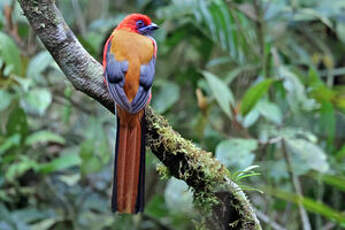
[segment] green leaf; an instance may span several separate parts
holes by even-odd
[[[91,140],[86,140],[88,141],[83,142],[81,146],[80,153],[80,157],[82,161],[81,166],[81,173],[84,175],[86,175],[90,173],[93,173],[97,172],[102,169],[103,164],[102,163],[100,156],[96,155],[95,153],[95,149],[94,142]]]
[[[161,7],[159,8],[156,13],[159,18],[166,20],[179,18],[184,17],[187,15],[191,15],[193,12],[194,7],[195,9],[195,5],[194,1],[172,1],[172,4],[167,5],[169,6]]]
[[[326,134],[327,138],[327,140],[328,150],[332,150],[333,146],[334,136],[335,138],[336,123],[335,112],[332,103],[327,101],[323,101],[325,102],[321,103],[320,114],[320,130]]]
[[[259,119],[260,115],[259,111],[256,109],[252,109],[243,119],[242,123],[245,128],[247,128],[255,124],[255,122]]]
[[[41,173],[46,174],[57,171],[63,170],[74,166],[78,166],[81,164],[81,160],[78,153],[74,151],[68,152],[70,151],[64,151],[61,156],[51,161],[51,162],[40,164],[38,170]]]
[[[248,53],[248,46],[254,45],[256,41],[254,33],[249,33],[246,31],[250,31],[254,28],[248,28],[250,25],[248,18],[237,12],[229,10],[225,2],[221,0],[215,1],[210,1],[196,0],[194,8],[194,15],[196,20],[195,24],[199,30],[212,40],[215,44],[220,46],[224,50],[228,52],[232,60],[238,63],[244,63],[246,59],[256,59],[257,53],[252,51]]]
[[[59,135],[47,130],[43,130],[34,133],[27,137],[25,143],[27,145],[33,145],[38,143],[51,142],[57,143],[62,145],[65,144],[65,139]]]
[[[14,135],[7,138],[5,140],[0,146],[0,155],[1,155],[11,148],[15,146],[19,146],[21,138],[19,137],[21,137],[19,133],[15,134]]]
[[[345,143],[341,148],[336,154],[336,159],[339,161],[343,159],[344,157],[345,159]]]
[[[78,174],[65,175],[61,175],[60,174],[59,179],[65,183],[69,186],[73,186],[78,183],[78,182],[80,179],[80,173],[76,173]]]
[[[175,104],[178,100],[180,96],[180,89],[178,85],[172,82],[166,81],[161,81],[159,82],[161,86],[159,90],[155,95],[153,100],[152,101],[152,105],[155,110],[159,113],[163,113],[165,112]]]
[[[283,115],[280,109],[277,105],[266,100],[262,100],[257,104],[256,108],[263,117],[264,117],[268,120],[278,125],[280,125],[282,122]]]
[[[287,127],[284,129],[277,129],[277,127],[275,125],[271,124],[261,124],[259,127],[259,138],[260,142],[264,143],[269,141],[271,138],[275,138],[280,137],[278,138],[287,137],[295,137],[295,135],[299,134],[300,129],[293,127]]]
[[[21,104],[25,110],[31,113],[40,114],[38,115],[43,115],[48,107],[51,103],[52,101],[52,97],[51,92],[47,89],[42,88],[40,89],[34,89],[28,92],[28,94],[21,100]]]
[[[18,133],[22,135],[22,136],[26,136],[28,132],[28,125],[26,117],[26,115],[22,109],[18,107],[11,112],[8,120],[6,125],[7,135],[10,136],[14,135]]]
[[[27,207],[29,208],[18,209],[14,211],[11,212],[12,217],[14,217],[14,219],[19,219],[24,222],[27,223],[31,223],[37,221],[41,219],[47,218],[51,216],[53,210],[48,208],[49,209],[43,209],[43,211],[37,209],[32,207]]]
[[[345,192],[345,177],[340,175],[321,174],[317,174],[316,173],[312,175],[316,180],[320,179],[325,183],[334,187],[344,192]]]
[[[145,212],[149,215],[158,218],[164,218],[164,217],[169,215],[169,211],[167,206],[165,205],[164,196],[159,194],[155,194],[151,200],[145,205]]]
[[[338,22],[336,26],[336,31],[339,39],[344,43],[345,43],[345,23]]]
[[[208,84],[212,91],[219,105],[223,111],[227,114],[229,118],[232,118],[232,114],[230,108],[231,105],[234,106],[234,99],[233,95],[231,91],[223,81],[218,78],[218,77],[211,73],[206,71],[202,71],[202,73],[206,79],[208,83]]]
[[[52,63],[53,63],[53,59],[48,51],[41,51],[41,52],[37,54],[34,58],[31,59],[27,69],[27,73],[26,74],[27,78],[31,78],[36,80],[36,82],[40,82],[44,81],[44,79],[41,75],[42,72]]]
[[[46,218],[48,219],[44,219],[30,226],[31,228],[31,230],[48,230],[53,228],[51,227],[59,221],[59,219],[57,218]]]
[[[300,203],[309,211],[323,216],[328,219],[332,221],[334,221],[340,224],[345,225],[345,215],[320,202],[314,200],[310,198],[299,196],[293,193],[288,192],[277,189],[269,188],[265,187],[267,188],[261,188],[264,192],[274,196],[280,199],[295,203],[296,204]]]
[[[18,49],[16,44],[14,42],[9,36],[4,33],[0,31],[0,55],[1,59],[3,59],[6,64],[6,68],[10,73],[14,73],[18,75],[22,74],[22,67],[20,53]]]
[[[272,79],[267,79],[253,86],[247,90],[242,100],[241,107],[241,111],[242,115],[246,115],[247,113],[251,111],[251,110],[262,97],[266,94],[274,80]]]
[[[27,171],[31,169],[36,169],[38,166],[37,162],[34,161],[25,156],[21,156],[21,160],[18,162],[11,164],[7,170],[6,169],[5,177],[7,181],[12,182],[18,177],[22,175]]]
[[[82,175],[86,175],[90,173],[94,173],[99,171],[110,161],[111,157],[111,152],[109,151],[108,138],[106,134],[106,130],[104,128],[104,120],[102,121],[101,117],[90,117],[88,120],[88,126],[84,131],[83,129],[83,134],[86,140],[81,145],[80,152],[80,156],[82,160],[81,171]]]
[[[0,111],[2,111],[6,109],[11,103],[12,99],[12,95],[6,91],[4,90],[0,90]]]
[[[329,165],[326,158],[326,153],[318,146],[304,139],[292,138],[287,138],[286,141],[287,145],[292,152],[298,157],[299,157],[302,162],[300,163],[302,164],[305,171],[312,169],[323,173],[329,170]]]
[[[237,171],[231,175],[231,179],[236,183],[238,183],[244,178],[255,176],[258,176],[262,174],[255,171],[253,170],[258,168],[261,166],[255,165],[251,165],[246,168],[242,170]]]
[[[172,212],[179,213],[183,212],[183,213],[187,214],[192,212],[193,208],[193,195],[191,191],[189,189],[187,184],[184,181],[171,177],[168,182],[164,193],[165,201],[168,207]]]
[[[280,76],[284,79],[284,87],[288,93],[287,97],[290,107],[293,112],[297,112],[301,110],[310,111],[310,110],[318,108],[318,106],[314,99],[311,99],[307,97],[304,86],[300,80],[297,75],[288,68],[283,66],[279,67],[279,72]]]
[[[243,169],[249,166],[253,163],[255,156],[252,152],[258,147],[257,141],[253,139],[232,138],[232,139],[220,142],[216,148],[215,154],[217,159],[223,163],[227,167],[234,167],[238,169]]]
[[[302,8],[299,12],[294,15],[294,20],[299,21],[312,21],[316,19],[320,19],[319,20],[330,28],[333,28],[332,23],[329,18],[328,18],[324,16],[319,12],[311,8]]]

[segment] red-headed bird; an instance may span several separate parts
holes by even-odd
[[[117,26],[105,44],[103,56],[104,77],[110,93],[116,104],[117,128],[115,154],[114,175],[112,199],[112,211],[123,213],[135,213],[142,212],[144,208],[144,189],[145,167],[145,116],[144,109],[151,99],[151,89],[154,78],[157,48],[156,42],[151,36],[152,32],[158,28],[157,24],[152,23],[148,16],[140,14],[131,14],[124,18],[122,22]]]

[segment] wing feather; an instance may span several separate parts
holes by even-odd
[[[137,113],[145,107],[149,100],[151,93],[151,88],[153,83],[155,72],[156,55],[154,52],[152,55],[152,59],[146,64],[142,64],[140,67],[140,73],[139,86],[138,90],[134,99],[130,103],[124,89],[125,80],[125,76],[128,70],[128,61],[116,61],[115,54],[111,52],[111,47],[112,41],[110,37],[110,41],[108,40],[104,54],[105,61],[104,65],[105,72],[104,74],[106,79],[109,91],[116,104],[130,113]],[[155,44],[153,41],[153,47]]]

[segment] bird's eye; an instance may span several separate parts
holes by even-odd
[[[142,20],[138,20],[136,23],[136,26],[139,28],[143,26],[144,26],[144,22]]]

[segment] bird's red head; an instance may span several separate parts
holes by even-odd
[[[125,17],[122,21],[116,28],[116,30],[127,30],[127,31],[139,33],[145,35],[149,35],[155,30],[159,28],[156,24],[151,21],[150,17],[147,16],[142,14],[134,13],[136,14],[131,14]]]

